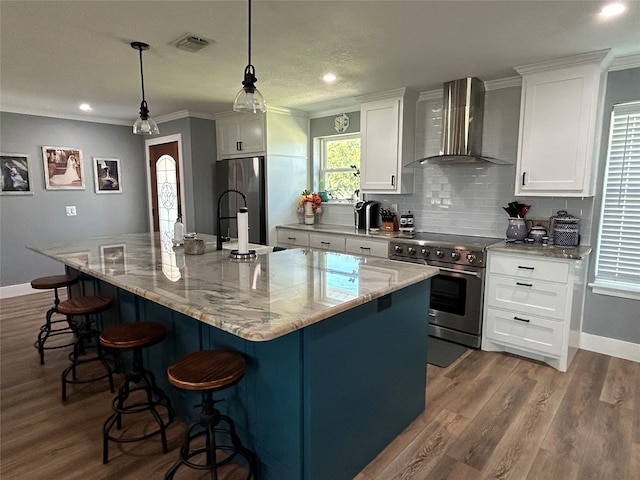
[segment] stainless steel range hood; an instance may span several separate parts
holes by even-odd
[[[480,79],[471,77],[448,82],[444,84],[442,129],[440,154],[416,160],[407,166],[417,166],[429,164],[452,164],[486,162],[497,164],[510,164],[511,162],[481,155],[484,101],[484,84]]]

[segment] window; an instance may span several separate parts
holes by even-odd
[[[327,191],[333,199],[351,199],[355,190],[360,188],[359,170],[360,166],[360,134],[320,138],[320,154],[321,160],[320,164],[319,179],[320,190]]]
[[[640,299],[640,264],[637,259],[640,255],[640,102],[615,105],[612,115],[601,213],[599,241],[596,260],[596,280],[593,285],[595,293],[599,293]]]

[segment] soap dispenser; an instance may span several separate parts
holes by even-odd
[[[182,245],[184,241],[184,226],[182,222],[181,217],[178,217],[174,225],[174,234],[173,241],[174,245]]]

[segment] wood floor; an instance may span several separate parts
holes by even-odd
[[[447,369],[428,366],[427,410],[357,476],[356,480],[446,479],[579,480],[640,480],[640,364],[586,351],[579,351],[568,372],[563,374],[543,364],[505,354],[470,350]],[[33,342],[51,301],[51,294],[44,293],[2,300],[0,304],[1,370],[0,401],[0,476],[1,480],[160,479],[176,458],[185,425],[178,422],[171,425],[168,433],[169,453],[163,456],[158,439],[111,447],[110,463],[102,465],[101,427],[110,412],[111,395],[105,382],[72,387],[68,402],[60,402],[60,372],[67,365],[66,350],[46,351],[46,364],[41,367]],[[208,478],[203,473],[181,468],[175,479]],[[231,469],[219,480],[235,480],[239,471]]]

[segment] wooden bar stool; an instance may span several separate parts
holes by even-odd
[[[73,346],[73,350],[69,355],[70,364],[61,374],[62,386],[62,400],[67,401],[66,387],[68,383],[74,384],[87,383],[107,378],[109,379],[110,392],[114,392],[113,369],[107,360],[99,341],[100,330],[98,324],[99,320],[96,320],[96,328],[93,327],[91,316],[98,314],[110,308],[113,304],[113,299],[105,296],[97,295],[93,296],[83,296],[71,298],[62,302],[58,306],[58,312],[69,317],[69,322],[73,322],[72,317],[83,316],[85,321],[75,324],[74,328],[77,336]],[[97,376],[93,375],[80,380],[77,375],[78,366],[92,362],[100,362],[105,369],[105,373]],[[95,352],[91,354],[86,351],[90,348],[95,348]],[[71,378],[68,377],[71,372]]]
[[[133,322],[109,328],[100,335],[100,341],[103,347],[112,349],[133,351],[133,363],[112,403],[113,414],[107,419],[103,427],[103,464],[108,463],[108,442],[127,443],[146,439],[159,433],[161,436],[163,453],[168,453],[165,429],[173,420],[175,416],[170,400],[161,389],[157,387],[154,374],[143,367],[142,349],[149,347],[161,341],[166,337],[167,331],[163,324],[154,322]],[[144,412],[149,412],[159,427],[149,433],[145,427],[144,433],[131,436],[113,436],[109,433],[115,425],[118,431],[122,428],[122,416],[129,414],[140,414]],[[157,409],[162,406],[166,409],[169,420],[165,421]],[[134,393],[144,391],[144,395]]]
[[[54,289],[54,305],[47,311],[45,324],[41,325],[34,347],[38,349],[40,360],[40,364],[44,365],[44,351],[72,346],[75,343],[73,339],[63,344],[58,344],[46,346],[45,343],[49,338],[62,335],[75,335],[73,324],[70,323],[67,318],[59,320],[51,320],[54,314],[59,313],[58,306],[60,303],[58,289],[68,287],[78,282],[78,277],[64,274],[42,277],[35,279],[31,282],[31,287],[35,289],[47,290]],[[64,326],[58,325],[63,323]]]
[[[198,470],[210,470],[212,478],[217,479],[217,468],[231,462],[239,454],[245,457],[249,465],[248,479],[258,479],[256,455],[243,446],[235,431],[234,423],[229,417],[220,413],[214,406],[213,392],[231,386],[241,379],[246,369],[246,361],[240,353],[226,350],[207,350],[188,354],[172,363],[167,370],[169,382],[176,387],[186,390],[202,392],[203,403],[199,421],[192,423],[186,431],[183,444],[180,450],[179,459],[170,469],[165,476],[165,480],[172,479],[177,469],[183,464]],[[191,443],[200,436],[206,437],[204,447],[192,447]],[[195,463],[192,459],[199,455],[204,462]],[[215,454],[221,452],[224,457],[219,460]],[[231,444],[218,442],[222,437],[226,443],[230,440]],[[222,422],[226,423],[226,428],[223,427]]]

